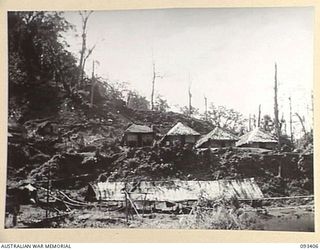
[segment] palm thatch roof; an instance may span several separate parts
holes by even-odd
[[[253,142],[268,143],[277,143],[277,140],[274,135],[271,134],[271,133],[264,130],[260,128],[255,128],[255,129],[240,137],[240,139],[237,143],[236,141],[236,146],[240,146],[246,144],[255,143]]]
[[[141,125],[133,124],[129,126],[125,131],[125,133],[153,133],[153,132],[152,128],[149,127],[145,125]]]
[[[183,135],[190,135],[199,136],[200,134],[196,131],[189,127],[185,125],[180,122],[179,122],[167,132],[166,136]]]
[[[239,137],[224,129],[217,127],[216,128],[198,140],[195,146],[195,147],[199,147],[210,140],[227,141],[238,141],[239,139]]]
[[[124,199],[123,194],[123,189],[129,189],[133,190],[130,194],[131,198],[136,201],[156,201],[160,202],[163,201],[176,202],[198,200],[200,194],[202,193],[208,200],[214,200],[223,197],[227,198],[236,197],[239,199],[251,199],[251,200],[263,198],[263,194],[253,177],[248,179],[234,180],[197,181],[185,181],[181,180],[163,181],[142,181],[138,183],[118,182],[99,182],[91,185],[94,197],[97,200],[121,201]],[[144,193],[148,195],[143,195]]]

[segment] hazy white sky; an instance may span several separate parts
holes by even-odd
[[[92,59],[98,60],[100,64],[96,70],[97,74],[110,79],[129,82],[131,87],[150,99],[152,74],[152,53],[156,65],[157,71],[165,77],[156,81],[156,93],[163,95],[173,107],[176,103],[180,106],[187,105],[187,92],[189,81],[189,73],[192,82],[193,106],[204,110],[204,95],[208,97],[208,102],[233,108],[248,116],[249,113],[257,113],[258,105],[262,104],[262,114],[273,114],[274,62],[278,63],[278,72],[280,103],[280,115],[283,111],[288,117],[288,97],[292,96],[293,112],[299,112],[308,118],[307,108],[311,106],[311,93],[313,82],[313,8],[243,8],[217,9],[175,9],[112,11],[97,11],[92,14],[88,22],[88,46],[98,43],[86,71],[91,74]],[[81,30],[81,19],[78,12],[65,12],[66,19],[76,25],[78,35]],[[81,39],[74,37],[75,31],[66,37],[72,49],[76,54],[80,49]]]

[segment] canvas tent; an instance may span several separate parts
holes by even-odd
[[[277,139],[271,133],[264,130],[260,128],[255,128],[255,129],[240,137],[239,141],[237,143],[236,141],[236,146],[240,147],[244,147],[261,148],[274,150],[277,146]]]
[[[239,137],[224,129],[217,127],[216,128],[198,140],[195,146],[197,148],[214,147],[212,148],[229,147],[235,146],[235,142],[239,140]]]
[[[171,144],[175,142],[175,141],[179,141],[182,144],[194,144],[200,136],[200,134],[196,131],[189,127],[185,125],[180,122],[178,122],[175,126],[171,128],[163,138],[161,141],[161,143]]]
[[[154,136],[154,132],[150,127],[143,125],[132,124],[125,130],[123,138],[123,144],[131,147],[135,147],[150,146],[153,144]]]

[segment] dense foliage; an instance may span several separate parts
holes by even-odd
[[[62,38],[62,33],[73,27],[62,17],[60,12],[47,12],[39,11],[37,12],[8,12],[8,21],[9,81],[9,99],[18,106],[21,110],[10,110],[12,115],[19,116],[16,118],[21,118],[31,112],[40,115],[44,112],[56,112],[59,101],[59,95],[62,90],[70,95],[71,89],[74,83],[74,77],[77,72],[76,60],[72,54],[67,50],[68,45]]]

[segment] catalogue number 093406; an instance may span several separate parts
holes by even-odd
[[[300,244],[300,248],[305,249],[318,249],[319,248],[318,244]]]

